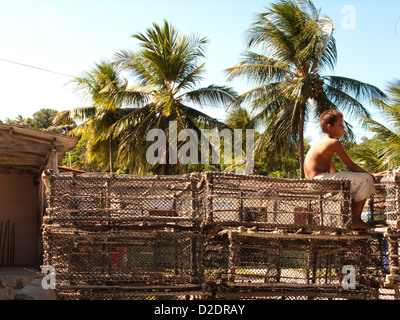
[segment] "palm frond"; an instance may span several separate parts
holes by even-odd
[[[337,109],[344,111],[352,116],[359,115],[363,115],[370,118],[370,113],[363,105],[359,100],[353,97],[349,94],[336,87],[329,85],[331,84],[326,84],[324,88],[324,94],[332,103]]]
[[[227,127],[226,124],[200,111],[182,104],[180,104],[178,108],[180,111],[180,116],[187,124],[191,123],[197,125],[195,126],[207,129],[214,128],[223,129]],[[189,128],[196,128],[189,125],[186,126]]]
[[[328,82],[330,86],[335,88],[341,91],[352,95],[355,99],[368,101],[375,99],[382,99],[386,97],[385,93],[377,87],[370,84],[366,83],[353,79],[345,77],[333,76],[324,76],[323,78]]]
[[[80,121],[85,121],[92,117],[96,114],[97,111],[96,106],[89,106],[87,107],[81,107],[63,111],[57,113],[55,117],[53,119],[53,124],[56,125],[70,124],[71,123],[75,120]]]
[[[210,85],[208,87],[202,88],[197,89],[186,93],[179,97],[178,99],[182,98],[183,99],[194,103],[200,106],[217,106],[219,105],[225,107],[238,96],[236,92],[231,88],[226,86]]]
[[[231,109],[228,113],[227,118],[225,122],[227,126],[233,129],[254,128],[254,125],[251,125],[251,116],[247,109],[242,107],[236,107],[238,108]]]
[[[229,81],[237,78],[238,77],[243,77],[247,78],[249,82],[255,82],[259,84],[265,84],[266,81],[279,81],[283,80],[287,76],[294,76],[290,65],[279,60],[274,59],[254,52],[248,51],[243,55],[243,59],[239,64],[232,68],[225,70],[227,74],[227,80]]]
[[[364,124],[368,130],[377,134],[377,137],[382,139],[389,140],[400,140],[400,139],[399,135],[377,121],[365,116],[360,116],[361,120],[362,118],[364,122]]]

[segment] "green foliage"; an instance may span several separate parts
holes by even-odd
[[[42,129],[40,130],[47,129],[52,126],[52,121],[57,113],[58,112],[57,110],[49,109],[42,109],[33,114],[33,118],[31,122],[30,120],[29,126],[33,128]]]
[[[325,69],[333,69],[336,63],[336,43],[333,33],[334,28],[333,23],[328,17],[322,17],[311,1],[305,0],[290,1],[280,0],[271,4],[266,11],[259,14],[256,20],[248,31],[248,48],[239,64],[227,70],[228,79],[244,78],[256,87],[244,93],[233,103],[237,105],[247,104],[251,111],[255,113],[252,121],[264,126],[265,130],[259,140],[257,152],[263,147],[276,157],[282,154],[294,144],[298,145],[300,160],[300,176],[304,177],[303,163],[304,159],[304,130],[306,121],[310,117],[318,119],[321,113],[328,109],[339,109],[349,114],[361,114],[369,118],[370,114],[359,101],[384,97],[383,93],[376,87],[356,80],[342,77],[322,75]],[[352,134],[348,125],[348,134]]]
[[[362,117],[365,126],[375,135],[371,142],[370,153],[373,156],[367,159],[370,163],[374,161],[375,167],[383,170],[394,169],[398,169],[400,166],[400,86],[400,80],[396,80],[392,82],[389,82],[386,90],[387,92],[387,99],[375,99],[373,101],[380,111],[377,115],[384,119],[382,123],[375,120],[364,117]]]
[[[86,135],[82,136],[79,140],[75,148],[66,153],[66,154],[63,159],[61,165],[65,167],[69,167],[80,170],[87,170],[86,166],[85,165],[85,156],[87,148],[88,147],[86,147],[89,136],[87,133]]]
[[[44,130],[48,129],[52,126],[52,122],[54,118],[58,111],[53,109],[44,108],[34,113],[32,118],[25,118],[21,115],[19,115],[14,119],[8,119],[10,118],[5,119],[5,124],[24,125],[30,128],[38,129],[40,130]]]
[[[167,133],[169,121],[177,121],[179,130],[190,128],[198,132],[204,128],[254,129],[256,146],[254,174],[293,178],[303,177],[302,164],[310,143],[303,138],[306,121],[316,118],[327,109],[338,109],[349,115],[360,114],[365,124],[375,135],[371,140],[365,139],[359,145],[349,138],[343,142],[350,156],[367,171],[374,172],[400,166],[400,81],[394,82],[388,88],[389,100],[385,100],[385,94],[374,86],[353,79],[323,74],[328,69],[333,70],[336,63],[336,42],[333,36],[333,22],[327,17],[322,17],[310,0],[278,0],[271,4],[264,12],[260,13],[248,31],[247,49],[239,64],[227,70],[228,79],[244,78],[255,87],[239,96],[232,88],[213,84],[200,88],[205,70],[205,49],[208,42],[207,38],[181,34],[165,20],[162,25],[154,24],[143,33],[137,33],[132,36],[139,44],[138,51],[122,50],[115,54],[112,62],[103,60],[74,80],[77,91],[90,100],[89,106],[58,112],[51,109],[41,109],[28,119],[20,115],[14,119],[6,119],[5,124],[22,124],[32,128],[62,132],[61,128],[74,128],[70,134],[79,138],[78,146],[65,155],[62,164],[77,169],[89,171],[101,171],[112,170],[118,173],[153,174],[159,173],[172,174],[185,172],[217,170],[225,171],[234,170],[234,166],[222,164],[208,164],[170,165],[148,165],[145,153],[150,143],[145,138],[148,131],[157,127]],[[225,124],[192,106],[228,106]],[[383,125],[372,119],[361,102],[372,100],[381,111],[388,124]],[[336,156],[335,165],[338,170],[348,170]],[[128,86],[128,79],[122,77],[122,72],[127,72],[133,84]],[[347,138],[353,137],[351,126],[347,123]]]
[[[146,151],[151,143],[145,139],[148,130],[157,128],[167,132],[170,121],[176,121],[178,131],[189,128],[199,131],[201,127],[226,127],[223,123],[189,106],[191,104],[201,107],[205,105],[210,106],[225,105],[236,97],[236,93],[230,88],[213,84],[203,88],[197,88],[204,72],[204,65],[201,61],[204,57],[205,46],[208,41],[204,38],[182,35],[165,20],[162,26],[155,24],[144,33],[134,34],[133,38],[139,41],[140,50],[133,52],[125,50],[115,54],[115,61],[111,63],[103,61],[74,81],[78,90],[91,99],[92,103],[91,107],[68,110],[59,114],[56,118],[58,124],[68,123],[72,120],[83,121],[73,132],[76,136],[86,133],[91,133],[87,142],[86,163],[97,164],[103,171],[107,169],[133,173],[161,172],[165,174],[183,173],[182,169],[187,171],[189,167],[178,164],[148,165]],[[132,77],[133,85],[129,88],[125,79],[121,78],[121,71],[127,71]],[[170,143],[168,134],[166,135],[168,151]],[[184,142],[178,141],[178,149]]]
[[[101,169],[99,165],[93,162],[89,163],[86,160],[87,148],[90,137],[90,133],[86,133],[80,138],[77,144],[73,149],[66,153],[62,161],[61,166],[68,167],[75,169],[92,172],[101,171]]]
[[[300,176],[299,168],[299,164],[300,158],[298,153],[298,149],[293,145],[292,148],[285,150],[281,153],[279,157],[275,157],[268,152],[267,149],[263,149],[255,155],[255,162],[254,173],[267,176],[285,178],[292,178],[294,179]],[[310,146],[309,142],[307,139],[305,142],[305,153],[309,150]]]
[[[145,140],[146,133],[151,129],[157,128],[167,132],[170,121],[176,121],[178,131],[188,128],[193,129],[198,133],[201,127],[213,128],[211,127],[222,128],[224,124],[188,105],[203,106],[224,106],[236,97],[236,93],[230,88],[213,84],[206,87],[197,88],[203,78],[205,64],[200,61],[204,58],[205,46],[208,42],[206,38],[202,38],[192,35],[188,36],[181,34],[171,25],[165,20],[163,25],[153,24],[152,28],[148,28],[145,33],[137,33],[132,37],[139,41],[140,50],[133,52],[124,50],[116,54],[116,64],[132,74],[135,85],[125,92],[121,92],[121,97],[125,97],[124,102],[133,105],[132,110],[114,125],[113,135],[118,142],[118,161],[132,173],[159,172],[166,174],[182,173],[190,168],[179,164],[166,164],[149,166],[145,156],[145,152],[149,144]],[[166,135],[167,150],[170,144],[169,135]],[[178,149],[185,142],[178,142]],[[135,100],[130,99],[135,96]]]

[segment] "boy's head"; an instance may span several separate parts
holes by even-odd
[[[336,110],[331,109],[326,111],[321,114],[319,123],[322,130],[325,134],[327,131],[328,125],[334,126],[335,122],[336,122],[339,120],[343,120],[343,114],[340,112]]]

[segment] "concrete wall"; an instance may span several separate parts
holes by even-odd
[[[4,234],[5,223],[8,219],[11,223],[15,223],[15,239],[14,266],[30,266],[34,265],[37,252],[38,240],[38,197],[39,185],[34,183],[34,175],[0,175],[0,221],[3,221],[3,240]],[[0,255],[2,251],[1,246],[2,242],[0,240]]]

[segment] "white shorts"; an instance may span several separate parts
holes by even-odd
[[[347,179],[351,181],[350,191],[352,199],[356,202],[366,199],[375,193],[375,186],[373,177],[370,174],[361,172],[342,172],[338,172],[330,173],[322,173],[313,178],[316,179]]]

